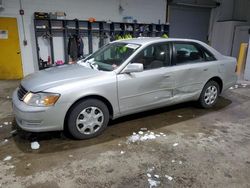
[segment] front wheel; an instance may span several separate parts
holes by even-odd
[[[73,137],[77,139],[86,139],[94,137],[102,133],[107,126],[109,119],[109,111],[107,107],[102,101],[94,99],[87,99],[82,101],[81,101],[74,106],[71,111],[69,115],[67,124],[68,126],[68,130]]]
[[[199,104],[200,102],[201,107],[205,108],[209,108],[213,107],[216,103],[217,102],[220,90],[220,88],[217,82],[213,81],[209,81],[204,87],[202,91],[199,99]]]

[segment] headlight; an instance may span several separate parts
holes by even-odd
[[[24,97],[23,101],[28,105],[35,106],[41,106],[45,107],[54,105],[60,96],[59,94],[49,93],[34,93],[30,92]]]

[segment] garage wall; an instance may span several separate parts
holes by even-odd
[[[206,43],[208,35],[208,41],[211,41],[211,34],[213,30],[214,23],[215,23],[219,20],[232,20],[234,16],[235,9],[238,9],[242,8],[244,5],[240,6],[236,8],[235,5],[239,1],[243,1],[241,0],[172,0],[170,5],[174,5],[178,7],[178,13],[174,15],[176,8],[170,8],[169,19],[171,27],[170,28],[170,36],[178,37],[180,36],[189,38],[193,38],[205,41]],[[186,11],[181,11],[181,7],[186,7]],[[216,8],[211,8],[218,5],[215,3],[220,3],[220,6]],[[178,27],[174,28],[173,25],[179,25]],[[177,23],[176,19],[180,20]],[[249,0],[242,0],[244,1],[250,1]],[[182,25],[183,28],[179,29]],[[195,30],[194,28],[200,28]],[[187,10],[190,9],[190,11]]]
[[[211,13],[210,21],[209,36],[209,41],[211,45],[225,55],[232,55],[237,58],[239,52],[240,42],[244,42],[246,40],[241,40],[235,43],[234,44],[235,32],[235,28],[239,26],[250,26],[250,11],[249,13],[250,5],[250,0],[216,0],[222,4],[218,7],[213,9]],[[240,36],[237,38],[241,39],[245,38],[245,36]]]
[[[250,0],[216,0],[216,1],[222,4],[219,7],[212,9],[210,20],[209,39],[211,42],[211,35],[215,22],[225,20],[245,20],[247,21],[246,25],[250,23],[250,10],[249,12],[250,6]]]
[[[250,6],[250,0],[218,0],[216,1],[221,3],[221,5],[217,8],[213,9],[213,13],[212,13],[215,20],[213,21],[224,20],[246,20],[249,24],[250,22],[250,10],[249,12]]]
[[[24,38],[23,32],[21,24],[21,19],[19,13],[19,0],[4,0],[4,9],[0,11],[0,16],[6,16],[15,17],[18,19],[20,39],[20,43],[22,56],[23,68],[24,75],[31,73],[38,69],[36,54],[35,42],[33,24],[33,13],[37,11],[46,12],[64,11],[67,15],[67,19],[72,19],[76,18],[81,19],[86,19],[90,17],[94,17],[98,20],[103,20],[122,21],[123,16],[131,16],[139,22],[152,23],[158,23],[159,19],[161,23],[165,23],[166,5],[166,1],[164,0],[96,0],[70,0],[72,1],[64,0],[22,0],[23,8],[25,12],[24,19],[24,25],[26,32],[28,43],[27,47],[23,45],[22,42]],[[120,12],[118,8],[120,3],[124,10],[125,11]]]

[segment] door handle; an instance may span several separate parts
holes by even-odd
[[[17,54],[20,54],[20,51],[18,51]]]
[[[203,69],[203,71],[208,71],[208,68],[204,68],[206,69]]]

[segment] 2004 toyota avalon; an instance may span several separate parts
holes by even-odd
[[[224,56],[209,46],[202,42],[194,40],[180,39],[146,38],[139,38],[135,39],[123,40],[113,42],[103,47],[88,57],[73,65],[67,65],[51,68],[29,75],[22,80],[20,87],[15,90],[13,94],[13,109],[15,117],[17,123],[22,129],[33,132],[53,131],[66,129],[77,139],[86,139],[99,135],[106,127],[110,119],[114,119],[125,115],[188,101],[198,101],[203,108],[209,108],[215,105],[218,99],[219,94],[236,83],[237,78],[235,72],[236,64],[236,60],[230,57]]]

